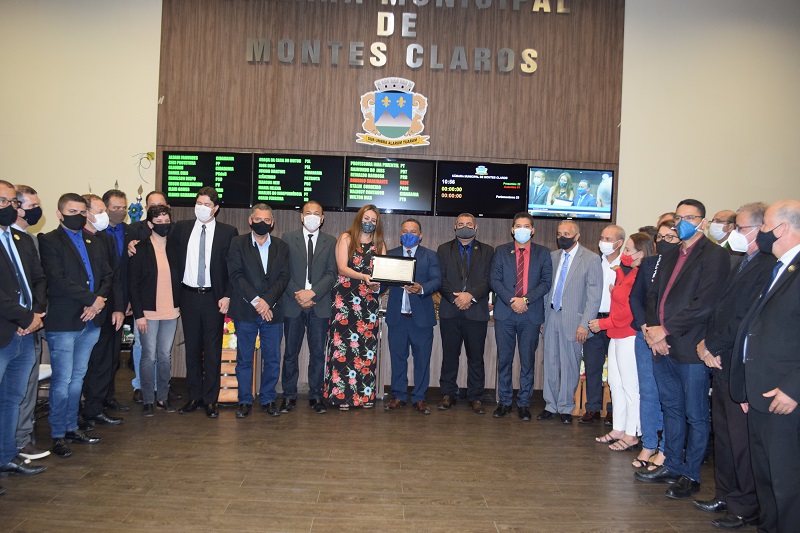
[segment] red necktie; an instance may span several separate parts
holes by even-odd
[[[517,263],[516,278],[515,293],[515,297],[520,297],[524,296],[524,289],[523,291],[524,283],[524,255],[525,249],[518,249]]]

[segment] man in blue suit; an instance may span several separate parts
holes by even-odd
[[[573,206],[592,207],[597,207],[597,202],[595,197],[589,193],[590,187],[587,180],[581,180],[578,185],[573,202]]]
[[[511,229],[515,241],[497,247],[493,259],[491,273],[491,286],[497,295],[494,305],[495,333],[498,356],[498,382],[499,404],[493,414],[494,418],[501,418],[511,412],[513,390],[512,379],[512,366],[517,342],[519,343],[520,363],[520,387],[517,397],[518,416],[525,421],[531,420],[530,403],[533,389],[535,352],[538,344],[540,328],[544,321],[544,297],[549,292],[552,280],[552,266],[547,248],[530,242],[534,232],[532,216],[525,212],[515,214]]]
[[[410,347],[412,352],[414,371],[414,387],[411,394],[412,404],[417,411],[428,416],[431,412],[426,403],[425,396],[430,377],[430,361],[433,339],[433,326],[437,323],[431,296],[441,287],[441,273],[437,253],[420,245],[422,238],[421,222],[410,217],[401,226],[401,245],[389,251],[388,255],[408,257],[415,257],[416,263],[414,282],[410,285],[390,288],[386,315],[392,372],[391,388],[393,397],[384,409],[391,411],[405,406],[408,386],[408,356]]]

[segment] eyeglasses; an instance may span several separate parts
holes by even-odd
[[[733,223],[732,221],[725,219],[715,219],[717,218],[711,220],[711,222],[720,224],[725,225],[729,225]]]
[[[735,225],[734,227],[737,232],[741,232],[741,230],[748,228],[753,228],[760,227],[760,225],[749,225],[745,226]]]
[[[692,222],[697,219],[701,219],[704,217],[697,215],[676,216],[674,218],[676,224],[682,220],[685,220],[689,222]]]
[[[667,241],[669,243],[680,241],[679,237],[675,235],[669,234],[664,235],[658,234],[655,239],[656,242],[659,242],[663,240]]]
[[[4,208],[8,206],[10,204],[13,208],[18,209],[20,206],[20,202],[16,199],[8,199],[0,197],[0,208]]]

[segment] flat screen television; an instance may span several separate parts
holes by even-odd
[[[517,213],[525,211],[525,195],[527,183],[527,166],[523,164],[507,164],[484,162],[439,162],[437,167],[436,192],[436,215],[453,216],[466,212],[478,217],[493,218],[511,218]]]
[[[265,203],[275,209],[300,209],[305,202],[312,200],[319,202],[323,208],[333,210],[343,210],[344,158],[336,156],[265,154],[254,154],[253,203]]]
[[[170,205],[189,207],[194,206],[198,189],[207,186],[214,187],[218,192],[221,205],[232,207],[250,207],[252,183],[253,153],[185,151],[163,151],[162,190],[167,194]]]
[[[394,213],[428,215],[433,214],[433,193],[435,173],[435,161],[392,158],[379,159],[359,157],[348,157],[346,161],[345,190],[345,210],[355,211],[368,204],[375,204],[381,213]]]
[[[614,173],[610,170],[576,169],[562,169],[538,167],[529,167],[528,196],[528,212],[537,217],[547,217],[564,218],[568,217],[607,220],[612,220]]]

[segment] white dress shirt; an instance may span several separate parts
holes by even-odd
[[[303,226],[304,246],[307,251],[309,236],[311,236],[312,248],[315,253],[316,251],[318,241],[319,229],[314,232],[310,232]],[[311,290],[312,286],[311,282],[307,279],[306,275],[305,286],[305,290]],[[308,264],[307,262],[308,258],[306,256],[306,273]],[[313,268],[313,261],[312,263],[312,270]]]
[[[610,313],[611,297],[609,287],[615,284],[616,278],[616,274],[612,267],[620,265],[620,255],[613,261],[609,262],[607,256],[603,255],[601,260],[603,275],[603,280],[601,304],[598,313]]]
[[[215,217],[209,221],[204,223],[196,220],[187,245],[186,261],[182,283],[191,287],[197,287],[199,253],[200,239],[203,224],[206,226],[205,255],[205,282],[203,287],[211,287],[210,272],[210,265],[211,253],[216,223]]]

